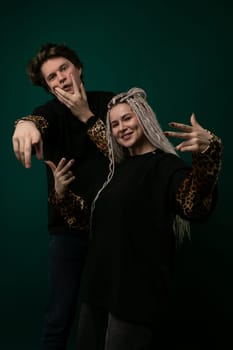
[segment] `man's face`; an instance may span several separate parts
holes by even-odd
[[[80,86],[82,69],[75,66],[72,62],[67,59],[63,57],[57,57],[55,58],[51,58],[42,64],[41,68],[41,72],[48,87],[51,93],[55,94],[55,88],[58,87],[69,93],[74,93],[73,82],[72,84],[71,73],[78,87]]]

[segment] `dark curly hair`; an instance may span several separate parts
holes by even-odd
[[[31,82],[35,85],[43,87],[47,91],[49,91],[47,84],[42,75],[41,71],[41,67],[48,59],[58,57],[64,57],[70,61],[78,68],[82,68],[83,65],[75,51],[70,48],[65,44],[61,44],[47,43],[42,46],[39,50],[35,57],[30,60],[27,66],[27,74],[29,75]],[[82,81],[83,79],[82,75],[81,77]]]

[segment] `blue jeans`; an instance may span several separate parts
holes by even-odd
[[[42,350],[65,350],[68,342],[69,337],[75,316],[80,287],[81,276],[84,264],[87,248],[88,239],[87,236],[71,236],[63,234],[65,235],[51,235],[50,239],[49,252],[48,277],[48,300],[42,337]]]

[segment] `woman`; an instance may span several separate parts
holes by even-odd
[[[153,111],[146,101],[146,94],[142,89],[134,88],[113,98],[108,105],[107,122],[107,134],[110,162],[110,170],[108,178],[98,193],[92,205],[91,232],[88,255],[83,280],[83,293],[78,335],[78,350],[90,350],[100,349],[109,350],[124,350],[149,349],[153,332],[166,314],[168,303],[169,287],[172,278],[176,248],[176,243],[181,241],[185,235],[189,235],[189,221],[202,221],[207,219],[216,204],[216,186],[221,164],[222,145],[220,139],[200,126],[192,114],[190,126],[171,122],[172,127],[180,128],[181,132],[163,132]],[[192,167],[188,166],[178,155],[166,136],[180,137],[185,140],[175,148],[180,151],[192,151]],[[71,176],[68,163],[60,168],[56,175],[54,167],[55,182],[61,184],[59,177]],[[79,201],[82,205],[82,209],[78,204],[71,209],[78,208],[80,216],[85,204]],[[66,191],[67,186],[62,186],[62,196]]]

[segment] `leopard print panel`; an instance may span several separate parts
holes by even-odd
[[[28,121],[32,121],[36,126],[39,131],[40,131],[42,135],[48,127],[48,122],[44,117],[40,116],[32,115],[28,115],[28,116],[18,119],[15,121],[14,126],[15,126],[15,128],[19,121],[23,120]]]
[[[107,156],[108,154],[108,148],[106,138],[106,128],[104,122],[100,119],[99,118],[91,128],[89,128],[87,132],[91,140],[95,143],[98,148],[103,154]]]
[[[192,169],[187,178],[183,182],[176,196],[176,199],[179,204],[179,207],[181,211],[181,215],[188,219],[200,218],[208,214],[209,210],[211,209],[213,189],[217,182],[221,167],[222,155],[223,148],[221,140],[216,135],[212,134],[209,146],[205,152],[201,153],[199,152],[193,153],[192,164]]]
[[[49,196],[48,202],[56,207],[65,221],[68,225],[70,229],[85,231],[89,230],[89,212],[86,204],[82,197],[75,195],[72,191],[68,190],[63,198],[59,198],[54,190]]]

